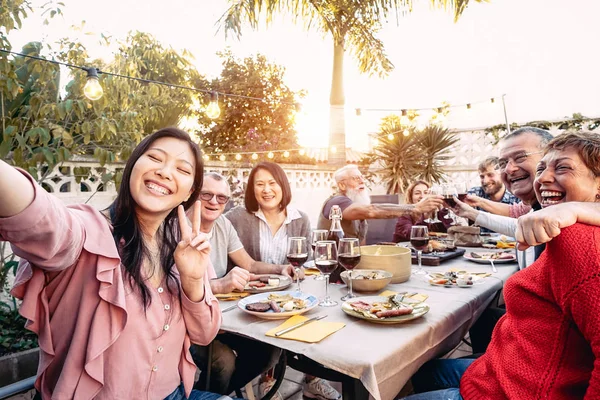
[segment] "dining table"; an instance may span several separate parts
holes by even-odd
[[[424,294],[428,296],[425,302],[430,308],[426,315],[404,323],[385,325],[350,316],[342,310],[340,298],[348,292],[345,285],[329,284],[329,295],[340,304],[332,307],[316,307],[305,313],[305,317],[325,316],[324,321],[345,323],[345,327],[316,343],[312,343],[266,336],[266,332],[280,325],[284,320],[266,320],[250,314],[239,308],[224,312],[221,330],[275,346],[288,353],[288,359],[308,361],[309,368],[302,371],[329,379],[341,376],[344,400],[355,399],[394,399],[415,372],[427,361],[445,354],[457,346],[472,325],[502,289],[505,281],[518,270],[517,262],[495,263],[496,272],[492,271],[492,265],[475,263],[461,256],[434,267],[424,266],[425,271],[443,273],[452,269],[476,273],[490,273],[469,287],[448,287],[431,285],[425,275],[412,274],[406,282],[387,285],[384,290]],[[322,298],[325,294],[325,281],[308,276],[301,282],[301,291]],[[472,251],[482,251],[482,248],[466,248],[467,255]],[[354,293],[358,296],[378,295],[376,293]],[[230,307],[232,302],[222,302],[222,309]],[[289,290],[295,290],[295,285]]]

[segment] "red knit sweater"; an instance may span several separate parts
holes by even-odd
[[[500,320],[494,330],[491,343],[486,352],[469,367],[461,379],[460,392],[465,400],[484,399],[600,399],[600,270],[600,228],[578,224],[566,229],[547,246],[543,254],[534,264],[513,276],[507,281],[504,292],[507,312]]]

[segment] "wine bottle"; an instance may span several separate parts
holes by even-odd
[[[331,225],[328,234],[327,240],[335,241],[338,248],[339,248],[339,240],[344,238],[344,232],[341,226],[342,214],[341,208],[337,205],[332,205],[330,212],[329,217],[331,221]],[[342,281],[340,275],[343,269],[340,265],[331,273],[329,281],[331,283],[341,283]]]

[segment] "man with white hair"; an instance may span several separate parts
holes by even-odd
[[[341,223],[345,237],[358,237],[361,244],[365,244],[368,226],[366,219],[379,219],[396,218],[406,215],[414,215],[419,217],[425,213],[441,210],[444,206],[442,196],[431,196],[425,198],[417,204],[404,205],[392,204],[371,204],[369,191],[365,184],[363,176],[356,165],[349,164],[337,170],[334,174],[334,178],[337,184],[338,192],[327,199],[324,203],[318,219],[318,229],[330,229],[329,213],[333,205],[338,205],[342,211],[342,219]]]

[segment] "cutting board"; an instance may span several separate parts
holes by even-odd
[[[448,251],[444,252],[439,255],[435,255],[427,253],[422,255],[422,265],[429,266],[438,266],[445,261],[451,259],[462,256],[465,252],[465,249],[458,249],[458,248],[452,251]],[[412,253],[412,264],[417,265],[417,257],[416,253]]]

